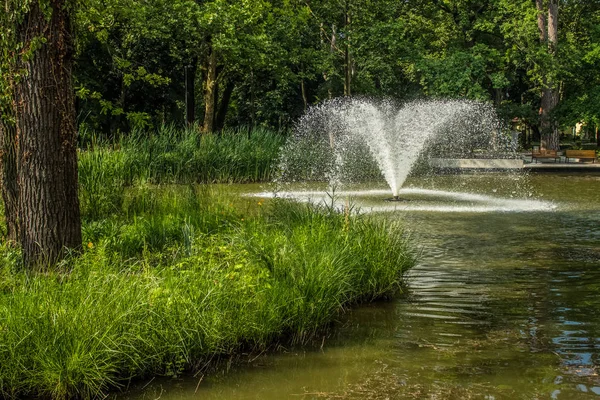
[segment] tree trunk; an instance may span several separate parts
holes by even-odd
[[[542,44],[546,44],[547,40],[546,16],[544,9],[544,0],[536,0],[537,16],[537,23],[540,36],[540,41]]]
[[[226,85],[222,95],[217,114],[216,115],[216,120],[215,125],[216,129],[220,131],[224,128],[226,116],[229,106],[231,99],[232,94],[235,87],[235,83],[233,80],[229,80]]]
[[[215,50],[211,47],[205,70],[204,85],[204,94],[205,110],[203,130],[204,133],[210,133],[214,131],[215,114],[216,106],[216,96],[217,74],[217,56]]]
[[[547,73],[542,82],[542,94],[540,108],[540,132],[541,130],[540,148],[544,149],[559,150],[559,136],[558,127],[551,114],[553,110],[558,104],[559,99],[558,90],[555,84]],[[538,28],[540,31],[540,39],[543,45],[547,45],[549,54],[554,57],[556,53],[558,38],[558,5],[557,0],[549,0],[547,21],[544,15],[543,0],[536,0],[536,5],[538,12]]]
[[[346,31],[344,51],[344,96],[351,96],[352,69],[352,59],[350,51],[350,36],[349,32],[351,20],[348,1],[346,0],[344,17],[345,21],[345,29]]]
[[[2,176],[1,182],[2,188],[2,197],[4,204],[4,211],[6,226],[7,226],[6,239],[12,243],[16,244],[19,240],[18,227],[18,209],[19,193],[17,181],[16,150],[15,146],[16,134],[16,129],[14,125],[0,121],[0,164]]]
[[[541,121],[540,132],[541,136],[540,141],[540,146],[542,149],[557,150],[559,149],[559,134],[557,124],[552,118],[551,113],[558,103],[558,98],[555,88],[547,87],[543,89],[540,109]],[[552,84],[548,82],[546,84],[550,86]]]
[[[18,183],[20,191],[19,202],[19,233],[24,263],[30,267],[42,268],[58,261],[65,255],[68,248],[81,248],[81,226],[78,196],[77,156],[74,99],[74,92],[72,84],[73,44],[72,26],[65,0],[50,0],[49,7],[52,14],[49,18],[37,1],[32,2],[30,10],[17,29],[18,38],[28,50],[36,38],[45,37],[46,41],[30,58],[21,58],[18,65],[27,72],[15,86],[16,122],[16,150]]]
[[[494,90],[494,104],[497,108],[501,106],[502,102],[504,97],[502,89],[498,88],[497,88],[495,89]]]
[[[197,67],[197,59],[194,59],[191,64],[185,67],[185,98],[186,120],[187,125],[193,125],[195,122],[195,82]]]
[[[303,111],[306,112],[308,107],[308,102],[306,90],[305,83],[304,79],[301,79],[301,91],[303,103]]]
[[[345,61],[344,70],[345,79],[344,80],[344,96],[351,96],[351,82],[352,78],[351,73],[351,57],[349,51],[349,47],[350,46],[346,45],[344,57]]]
[[[556,53],[556,48],[558,41],[558,0],[549,0],[548,9],[548,42],[549,50],[550,54],[555,55]]]
[[[332,24],[332,33],[330,41],[329,51],[330,55],[330,61],[333,62],[333,58],[335,53],[336,45],[336,28],[335,24]],[[323,76],[327,86],[328,94],[328,98],[331,99],[333,98],[333,84],[332,80],[327,71],[323,72]]]

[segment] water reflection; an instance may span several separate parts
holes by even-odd
[[[598,371],[600,360],[600,237],[600,180],[596,177],[544,176],[531,178],[538,192],[560,206],[552,212],[470,214],[466,213],[407,213],[387,214],[385,218],[402,218],[412,230],[414,242],[423,250],[419,265],[408,272],[406,292],[396,301],[367,305],[351,311],[338,326],[313,348],[289,350],[280,354],[261,356],[246,365],[205,378],[201,385],[193,378],[174,382],[155,381],[144,390],[129,395],[148,398],[257,399],[393,399],[433,398],[448,399],[530,399],[539,398],[568,399],[596,399],[600,394]]]

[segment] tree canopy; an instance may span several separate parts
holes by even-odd
[[[209,130],[219,130],[226,126],[266,126],[285,129],[310,105],[331,97],[346,95],[389,96],[400,100],[423,97],[468,98],[493,102],[507,118],[519,117],[531,126],[538,126],[543,91],[552,84],[559,99],[550,116],[560,125],[571,125],[576,122],[599,123],[600,105],[600,73],[597,67],[600,56],[600,0],[537,0],[500,0],[407,0],[402,2],[365,0],[85,0],[76,7],[74,19],[77,51],[74,70],[77,98],[77,120],[80,126],[108,133],[185,120],[185,68],[195,79],[195,114],[200,125],[210,117]],[[558,7],[558,41],[552,53],[541,39],[538,23],[548,6],[555,3]],[[16,48],[8,30],[2,32],[2,92],[6,93],[7,60]]]
[[[600,73],[597,66],[600,55],[600,1],[558,1],[558,42],[552,54],[541,40],[538,25],[540,13],[534,0],[407,0],[402,2],[363,0],[243,0],[86,0],[87,5],[76,10],[77,51],[75,74],[79,101],[78,121],[85,126],[109,132],[162,123],[183,121],[185,94],[184,69],[191,66],[196,80],[196,114],[200,122],[211,116],[210,130],[218,130],[225,126],[247,126],[262,125],[278,128],[288,127],[309,105],[330,97],[345,95],[389,96],[399,99],[426,97],[470,98],[493,102],[509,118],[519,117],[534,126],[539,124],[539,109],[543,91],[550,81],[555,85],[560,101],[551,116],[561,125],[579,122],[598,123]]]

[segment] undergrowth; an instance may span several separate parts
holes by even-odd
[[[333,321],[341,310],[353,303],[389,295],[398,290],[402,272],[413,264],[399,227],[366,216],[344,215],[326,207],[280,201],[267,204],[253,199],[255,212],[241,214],[228,197],[200,185],[161,187],[138,184],[122,192],[119,202],[106,201],[107,205],[93,219],[88,208],[83,229],[85,249],[82,255],[70,257],[51,272],[34,273],[21,269],[19,253],[5,245],[0,250],[0,397],[44,396],[56,399],[101,397],[107,390],[123,385],[130,379],[153,375],[173,376],[198,368],[213,356],[266,348],[275,341],[304,342]],[[112,153],[94,155],[111,161]],[[107,168],[102,173],[120,175]]]

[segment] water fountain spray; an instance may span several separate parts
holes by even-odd
[[[392,101],[354,98],[343,98],[325,102],[310,109],[296,124],[293,137],[282,151],[280,181],[327,181],[338,186],[343,183],[367,181],[383,177],[389,186],[393,196],[391,200],[400,200],[399,191],[417,161],[425,154],[448,157],[471,157],[475,154],[480,157],[497,157],[500,152],[506,153],[508,146],[507,137],[502,133],[493,109],[484,103],[464,100],[442,100],[416,101],[399,106]]]

